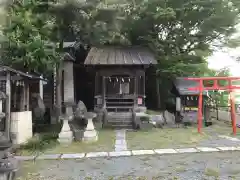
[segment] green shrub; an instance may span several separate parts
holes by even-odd
[[[140,120],[144,122],[149,122],[150,121],[150,117],[148,116],[142,116],[141,115]]]
[[[47,133],[43,134],[38,136],[40,137],[34,137],[31,139],[25,144],[20,147],[20,149],[25,150],[32,152],[42,152],[57,145],[58,141],[57,143],[58,134],[56,133]]]

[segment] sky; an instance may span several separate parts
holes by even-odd
[[[238,64],[236,61],[236,57],[240,57],[240,47],[233,49],[226,48],[218,51],[216,50],[208,59],[208,64],[209,68],[216,69],[214,70],[219,70],[225,67],[229,67],[232,76],[239,76],[240,78],[240,61]],[[233,34],[232,38],[239,38],[240,36],[240,24],[239,24],[236,26],[237,32]]]
[[[234,76],[239,76],[240,78],[240,61],[238,64],[236,61],[236,57],[239,56],[240,58],[240,48],[235,48],[237,49],[225,50],[224,52],[222,51],[215,51],[208,59],[208,64],[209,68],[216,69],[214,70],[219,70],[225,67],[229,67],[230,71],[233,77]]]

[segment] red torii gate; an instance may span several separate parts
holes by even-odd
[[[202,107],[203,101],[202,103],[203,91],[206,90],[225,90],[229,91],[230,95],[231,113],[231,118],[232,124],[233,134],[236,135],[236,117],[235,106],[234,97],[231,92],[236,89],[240,89],[240,87],[238,86],[233,86],[232,83],[233,80],[240,80],[240,77],[187,77],[189,78],[185,78],[185,80],[192,80],[200,82],[198,86],[189,88],[189,90],[195,91],[199,91],[198,113],[198,132],[201,133],[202,123]],[[209,87],[204,87],[203,81],[214,81],[213,86]],[[228,85],[224,86],[220,86],[218,82],[220,80],[224,80],[228,82]]]

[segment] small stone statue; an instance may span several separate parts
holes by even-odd
[[[33,116],[36,118],[40,120],[41,118],[41,121],[44,117],[45,111],[45,106],[43,100],[40,96],[39,94],[33,94],[32,96],[34,101],[33,106]]]
[[[84,118],[85,114],[87,113],[87,109],[85,105],[82,101],[79,101],[77,105],[76,112],[76,117],[83,118]]]
[[[80,125],[84,127],[87,125],[87,121],[86,117],[87,109],[85,105],[82,101],[79,101],[76,108],[75,114],[75,118],[79,120],[80,121]]]

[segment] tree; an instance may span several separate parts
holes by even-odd
[[[52,43],[50,36],[53,29],[54,19],[49,18],[46,14],[39,11],[40,2],[36,0],[32,0],[28,1],[24,0],[15,1],[10,5],[8,7],[8,22],[6,26],[3,31],[5,36],[6,42],[3,43],[2,53],[2,59],[4,64],[26,69],[30,71],[37,71],[43,73],[53,69],[54,64],[57,62],[59,55],[56,48],[51,45]]]
[[[128,30],[133,43],[138,44],[140,43],[151,44],[159,58],[159,74],[178,75],[189,75],[198,70],[197,65],[206,63],[202,55],[199,54],[199,51],[211,53],[210,46],[212,42],[217,40],[221,41],[225,41],[235,30],[236,21],[239,14],[239,1],[234,1],[216,0],[209,1],[205,0],[183,0],[175,1],[176,0],[143,1],[139,0],[137,5],[133,5],[130,17],[131,29]]]
[[[212,98],[214,103],[216,107],[221,106],[225,107],[228,106],[228,91],[221,91],[216,90],[212,91],[209,91],[210,98],[211,96]],[[215,77],[225,77],[230,76],[230,72],[229,68],[226,67],[219,70],[208,69],[205,73],[204,76]],[[220,86],[227,86],[228,84],[229,83],[224,80],[221,80],[218,82]],[[207,86],[213,86],[213,81],[207,81],[209,82],[204,82],[204,85]]]
[[[9,42],[5,57],[9,58],[11,62],[18,63],[23,63],[31,69],[38,69],[42,71],[46,65],[62,62],[57,57],[63,50],[62,46],[63,42],[71,37],[80,42],[87,48],[95,45],[103,44],[120,45],[138,45],[147,46],[151,48],[155,54],[158,61],[157,72],[157,76],[163,78],[172,78],[176,76],[186,76],[193,75],[197,76],[203,74],[206,69],[206,62],[205,57],[211,53],[211,46],[215,41],[224,42],[235,32],[240,6],[239,0],[233,0],[229,1],[223,0],[160,0],[130,0],[121,1],[113,0],[97,0],[79,1],[73,0],[57,1],[33,0],[27,1],[22,0],[15,1],[9,12],[11,22],[5,32]],[[49,41],[53,42],[55,48],[50,49],[54,52],[49,54],[48,45]],[[31,33],[26,35],[25,31]],[[34,26],[31,30],[30,26]],[[43,30],[39,27],[44,27]]]
[[[203,74],[206,69],[207,71],[206,65],[207,63],[205,57],[211,53],[211,45],[216,41],[225,42],[231,34],[235,32],[235,27],[239,13],[240,5],[238,1],[212,0],[213,1],[201,0],[177,0],[179,1],[171,0],[146,1],[140,0],[131,5],[128,21],[126,21],[125,29],[132,44],[142,44],[149,45],[155,53],[158,60],[157,76],[162,79],[165,78],[173,78],[177,76],[198,76]],[[167,88],[160,80],[160,86]],[[164,94],[163,97],[167,97]],[[159,96],[158,99],[162,99]]]

